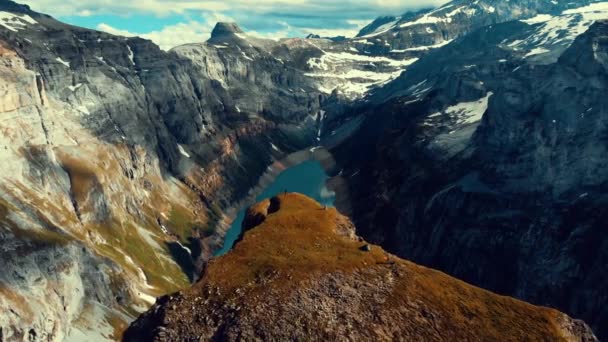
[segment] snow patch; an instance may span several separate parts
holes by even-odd
[[[9,30],[14,32],[18,32],[20,30],[24,30],[30,24],[37,24],[37,21],[32,18],[28,15],[25,14],[21,15],[4,11],[0,11],[0,26],[4,27]]]
[[[91,114],[87,107],[83,105],[80,105],[75,107],[78,111],[87,115],[89,115]]]
[[[448,115],[450,119],[456,120],[456,125],[460,126],[472,124],[481,121],[482,118],[488,107],[489,100],[493,93],[489,91],[486,96],[476,101],[461,103],[448,107],[442,112],[437,112],[428,116],[426,123],[429,123],[430,119],[444,115]]]
[[[55,60],[61,64],[62,64],[67,67],[70,68],[70,62],[64,61],[61,57],[57,57]]]
[[[561,14],[577,14],[582,13],[599,12],[603,12],[608,11],[608,2],[597,2],[599,3],[594,3],[583,7],[572,9],[566,10]]]
[[[241,51],[241,53],[245,59],[252,61],[254,60],[245,53],[246,52]]]
[[[248,38],[245,34],[239,33],[234,33],[235,35],[236,36],[241,39],[243,40],[247,40]]]
[[[522,22],[526,23],[530,25],[547,22],[553,18],[553,16],[546,14],[540,14],[536,16],[528,19],[520,20]]]
[[[454,40],[448,40],[432,45],[415,47],[411,48],[403,49],[397,50],[399,49],[392,50],[389,52],[394,53],[402,53],[414,51],[425,51],[442,47],[452,42]]]
[[[137,295],[139,296],[137,297],[149,304],[154,304],[156,301],[156,297],[152,296],[142,292],[138,291]]]
[[[189,254],[192,255],[192,251],[188,248],[183,245],[180,241],[177,241],[177,244]]]
[[[558,49],[564,49],[570,46],[577,37],[586,32],[591,25],[597,20],[608,19],[608,2],[602,2],[564,11],[561,15],[552,16],[544,14],[520,21],[536,27],[527,38],[513,41],[507,45],[516,50],[522,50],[526,52],[526,57],[530,57],[552,51]]]
[[[82,83],[79,83],[73,86],[68,86],[69,89],[73,92],[75,91],[82,86]]]
[[[319,124],[316,141],[321,141],[322,130],[323,126],[323,121],[325,118],[326,111],[322,110],[319,113],[320,117],[319,120]]]
[[[127,45],[128,53],[128,57],[130,61],[133,65],[135,65],[134,58],[134,53],[130,47],[131,46]]]
[[[312,58],[307,61],[308,67],[312,70],[306,76],[326,79],[318,84],[318,89],[325,93],[330,93],[336,89],[348,96],[357,97],[364,95],[372,87],[384,84],[396,78],[401,75],[405,68],[418,60],[417,58],[413,58],[404,60],[398,60],[385,57],[370,56],[355,54],[347,52],[326,52],[320,57],[316,57]]]
[[[459,15],[465,15],[471,17],[476,14],[476,9],[465,6],[461,6],[443,15],[438,15],[436,11],[425,14],[417,19],[413,21],[407,22],[398,26],[402,28],[420,25],[427,25],[443,23],[451,23],[454,16]],[[490,12],[493,12],[493,7],[489,7],[485,9]],[[441,9],[449,8],[445,7]]]
[[[369,38],[377,36],[382,34],[396,27],[397,23],[401,20],[401,17],[399,17],[395,20],[382,25],[377,28],[372,32],[366,35],[361,37],[362,38]]]
[[[181,154],[186,157],[189,158],[191,158],[190,154],[188,154],[182,145],[178,144],[178,148],[180,153]]]
[[[547,49],[542,47],[537,47],[533,49],[526,54],[525,57],[529,57],[549,52],[551,51]]]

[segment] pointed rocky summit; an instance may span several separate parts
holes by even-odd
[[[225,42],[234,39],[239,34],[244,34],[244,32],[236,23],[218,22],[214,28],[211,34],[211,38],[209,40],[210,43],[216,43]]]

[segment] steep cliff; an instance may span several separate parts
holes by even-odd
[[[221,246],[225,221],[224,210],[244,197],[273,160],[315,143],[318,123],[314,118],[324,97],[307,84],[300,70],[275,69],[278,62],[249,60],[233,50],[210,52],[208,62],[198,64],[173,52],[164,52],[151,42],[138,38],[126,38],[66,25],[11,1],[1,0],[0,31],[0,160],[0,240],[2,244],[0,266],[4,271],[0,276],[0,311],[0,329],[5,340],[32,336],[39,340],[86,339],[108,339],[158,296],[188,286],[197,276],[205,259]],[[295,79],[299,90],[286,96],[277,95],[275,91]],[[260,88],[255,97],[243,90]]]
[[[355,235],[353,224],[334,209],[326,209],[306,196],[289,193],[262,202],[249,209],[243,228],[247,230],[241,240],[229,254],[211,261],[201,279],[193,288],[161,299],[126,331],[124,341],[235,340],[390,340],[414,340],[437,341],[447,340],[498,341],[544,340],[549,341],[595,341],[593,334],[582,322],[575,321],[552,309],[537,307],[473,287],[439,272],[419,266],[384,252],[380,247],[368,245]]]
[[[606,102],[604,94],[607,87],[606,55],[608,23],[598,22],[574,40],[571,29],[546,31],[563,24],[571,28],[570,20],[585,20],[585,15],[606,16],[606,5],[599,5],[592,11],[553,17],[537,22],[512,22],[481,29],[429,55],[410,67],[407,73],[371,96],[369,102],[350,113],[365,117],[360,130],[350,141],[333,150],[344,168],[340,177],[350,193],[350,209],[361,235],[401,256],[502,294],[511,295],[537,304],[554,306],[591,324],[601,338],[605,338],[608,315],[606,311],[606,237],[604,230],[606,195]],[[558,35],[544,36],[549,32],[562,32]]]

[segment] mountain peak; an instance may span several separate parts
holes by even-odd
[[[20,13],[32,13],[31,8],[27,5],[25,5],[19,4],[11,0],[0,0],[0,10],[13,12]]]
[[[582,74],[590,77],[601,73],[605,73],[608,69],[608,47],[606,43],[608,42],[608,20],[598,20],[583,34],[574,41],[571,47],[566,50],[559,58],[560,63],[576,68]]]
[[[228,38],[231,38],[238,34],[244,34],[244,31],[236,23],[232,22],[218,22],[212,31],[210,41],[222,41]]]
[[[383,25],[387,24],[396,20],[397,20],[397,18],[393,16],[382,16],[377,18],[372,22],[366,26],[362,28],[356,36],[356,37],[360,37],[364,36],[373,32]]]

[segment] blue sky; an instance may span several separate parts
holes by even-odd
[[[275,0],[212,0],[208,1],[192,0],[16,0],[28,4],[35,10],[49,14],[61,20],[72,24],[123,35],[139,35],[145,38],[151,39],[165,49],[182,44],[207,40],[215,22],[222,21],[237,22],[244,30],[253,35],[272,38],[307,36],[310,32],[326,36],[344,35],[352,36],[363,26],[380,15],[398,15],[407,11],[440,5],[447,0]]]

